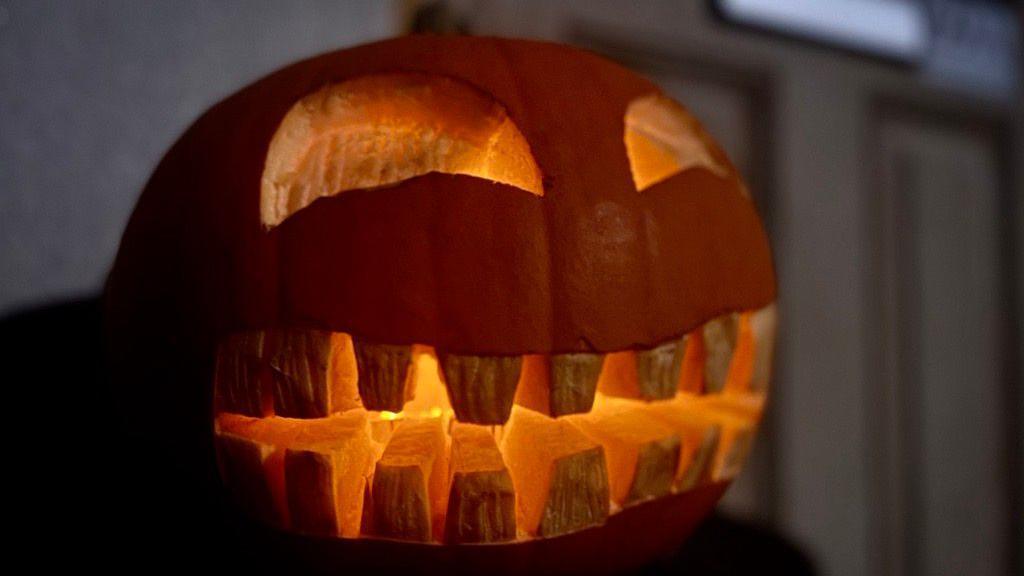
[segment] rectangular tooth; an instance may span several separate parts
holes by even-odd
[[[294,529],[303,533],[332,536],[338,534],[341,530],[334,486],[334,459],[332,454],[314,451],[289,448],[285,454],[285,471],[288,502]]]
[[[716,396],[707,396],[699,398],[695,403],[720,427],[721,435],[711,467],[710,477],[716,481],[730,479],[737,475],[752,447],[757,425],[761,415],[763,397],[758,395],[729,393]]]
[[[704,374],[705,384],[705,393],[719,393],[725,388],[737,341],[739,330],[739,314],[731,313],[707,322],[703,327],[702,334],[706,357]]]
[[[265,371],[266,369],[261,360],[264,346],[264,332],[252,331],[229,335],[218,347],[217,352],[215,375],[215,405],[217,410],[261,417],[266,411],[265,398],[268,394]]]
[[[537,412],[516,405],[504,430],[501,449],[515,485],[517,501],[517,525],[528,534],[543,537],[550,537],[605,523],[609,512],[609,491],[604,449],[564,419],[553,419]]]
[[[750,387],[752,391],[759,393],[767,392],[771,372],[771,368],[774,349],[777,320],[777,305],[772,304],[751,314],[751,328],[754,345],[754,361]]]
[[[285,527],[287,523],[283,508],[275,494],[284,488],[275,485],[275,478],[283,478],[283,455],[271,445],[227,432],[218,431],[215,436],[215,446],[222,479],[231,499],[239,509],[256,519],[272,526]],[[276,469],[282,469],[282,473],[278,473]]]
[[[624,504],[640,501],[665,495],[670,491],[673,485],[681,453],[681,438],[674,434],[657,441],[646,443],[641,447],[637,462],[633,481]]]
[[[268,486],[283,524],[305,533],[350,536],[358,535],[363,485],[372,465],[376,449],[371,441],[365,411],[354,410],[345,414],[319,419],[299,420],[279,417],[251,418],[234,414],[221,414],[217,421],[219,438],[228,435],[272,449],[264,461],[263,474],[254,473],[251,466],[242,474],[233,474],[234,483],[227,483],[229,490],[247,497],[247,491],[262,490],[261,485]],[[218,454],[223,469],[231,466],[232,455]]]
[[[507,421],[511,410],[521,372],[522,360],[521,356],[476,356],[449,354],[440,354],[439,358],[443,377],[456,418],[461,422],[480,424],[502,424]]]
[[[356,537],[359,533],[365,485],[371,470],[375,453],[366,413],[360,410],[353,410],[340,415],[302,422],[297,434],[288,444],[285,451],[285,482],[291,526],[297,531],[310,534]]]
[[[447,490],[447,453],[446,436],[439,418],[405,420],[398,425],[374,471],[371,497],[374,507],[372,524],[375,535],[395,539],[428,542],[442,536]]]
[[[543,513],[536,532],[539,537],[547,538],[579,530],[591,526],[603,524],[607,518],[609,506],[608,489],[603,451],[595,448],[557,459],[552,465],[550,485]]]
[[[716,456],[712,477],[716,481],[728,480],[736,477],[742,468],[752,448],[755,434],[755,427],[723,427],[720,449]]]
[[[648,400],[670,399],[674,396],[679,386],[680,369],[684,347],[679,341],[672,341],[648,350],[615,352],[606,355],[596,390],[607,396]]]
[[[677,482],[677,490],[685,491],[713,482],[713,461],[718,448],[721,435],[721,426],[714,424],[710,424],[702,429],[698,442],[691,454],[684,472]]]
[[[679,386],[681,366],[686,344],[686,337],[668,342],[651,349],[638,351],[636,360],[641,396],[646,399],[668,399],[674,397]]]
[[[647,499],[665,495],[670,491],[678,466],[681,444],[680,436],[669,426],[655,419],[649,418],[642,404],[635,401],[612,398],[601,396],[589,414],[570,416],[565,418],[594,440],[603,446],[606,456],[611,499],[620,506]]]
[[[215,435],[218,462],[227,489],[231,498],[256,518],[277,526],[286,527],[290,524],[285,490],[284,457],[283,446],[293,438],[298,430],[276,426],[280,418],[259,418],[230,413],[223,413],[217,416]]]
[[[350,336],[346,334],[312,330],[289,330],[268,332],[265,353],[273,375],[274,410],[277,415],[298,418],[323,418],[333,413],[359,407],[360,403],[356,389],[356,369]]]
[[[412,354],[412,345],[372,344],[356,340],[354,343],[355,355],[358,371],[358,390],[364,407],[369,410],[383,410],[400,413],[404,404],[414,396],[414,380],[408,376]]]
[[[275,413],[283,416],[301,418],[314,418],[327,416],[329,412],[327,388],[327,373],[330,354],[330,333],[321,331],[288,330],[267,332],[266,357],[273,372]]]
[[[535,355],[524,356],[521,374],[516,393],[515,403],[556,418],[562,415],[588,412],[592,407],[603,360],[603,355],[598,354],[578,353],[577,354]]]
[[[552,416],[590,411],[594,401],[597,385],[605,355],[599,354],[578,353],[576,354],[558,354],[550,356],[551,371],[550,404]]]
[[[704,410],[698,407],[692,398],[678,397],[672,400],[647,404],[644,409],[653,418],[667,425],[680,436],[682,446],[674,484],[677,491],[684,491],[708,483],[712,480],[713,462],[718,446],[722,427]]]
[[[478,425],[454,423],[451,432],[450,485],[446,518],[445,543],[482,543],[508,541],[516,538],[515,494],[511,478],[490,430]]]

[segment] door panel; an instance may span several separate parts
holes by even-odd
[[[1008,545],[1005,536],[1007,477],[1002,458],[1006,452],[1001,403],[1004,386],[1000,317],[1007,312],[1000,297],[998,227],[999,176],[996,144],[981,134],[946,125],[884,117],[879,130],[882,238],[885,342],[882,383],[879,396],[884,433],[875,436],[885,469],[877,476],[880,507],[876,509],[887,572],[905,574],[1005,574]]]

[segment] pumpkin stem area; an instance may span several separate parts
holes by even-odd
[[[599,525],[612,515],[635,504],[734,478],[742,467],[763,411],[775,326],[775,307],[718,317],[679,339],[652,348],[604,354],[529,355],[504,357],[452,355],[425,345],[402,346],[364,342],[342,333],[301,330],[271,330],[232,334],[217,349],[214,434],[219,464],[228,493],[241,510],[261,522],[300,533],[349,538],[380,538],[452,544],[505,542],[556,536]]]

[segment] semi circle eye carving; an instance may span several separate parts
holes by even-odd
[[[728,177],[729,169],[712,154],[707,137],[699,123],[679,104],[664,95],[655,93],[638,98],[631,102],[626,111],[624,140],[635,187],[640,192],[676,174],[691,168],[702,167],[722,177]]]
[[[320,197],[336,195],[345,191],[390,185],[431,172],[468,175],[510,185],[543,197],[542,175],[527,142],[502,105],[474,87],[451,78],[425,74],[406,73],[364,76],[330,85],[301,99],[287,112],[270,143],[261,182],[261,219],[265,227],[272,228]]]

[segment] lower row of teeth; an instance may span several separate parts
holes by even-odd
[[[342,333],[301,330],[258,331],[230,335],[218,348],[215,376],[216,442],[220,468],[230,495],[244,511],[271,525],[310,534],[455,543],[503,542],[530,537],[550,537],[602,524],[611,512],[642,501],[733,478],[743,464],[761,414],[767,384],[775,320],[774,305],[764,309],[720,317],[677,340],[645,350],[598,354],[479,356],[451,354],[418,345],[407,346],[364,342]]]

